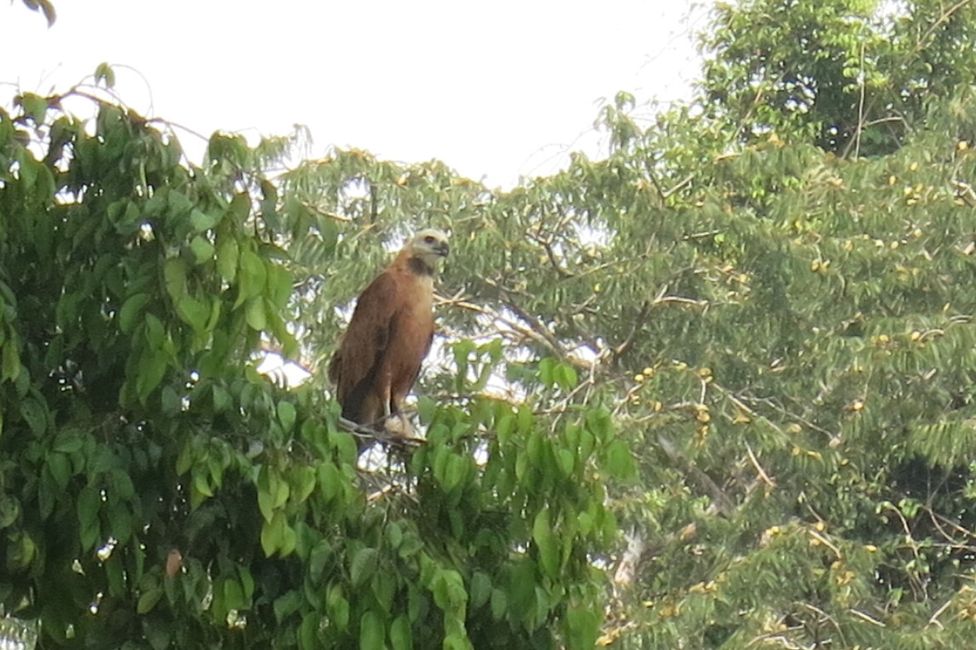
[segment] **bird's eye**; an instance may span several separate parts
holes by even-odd
[[[425,243],[431,244],[435,242],[435,238],[429,235],[424,238]]]

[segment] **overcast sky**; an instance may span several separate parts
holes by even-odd
[[[207,135],[217,129],[240,131],[248,135],[289,133],[296,122],[310,127],[316,156],[332,145],[364,148],[383,158],[404,161],[440,159],[466,176],[495,185],[510,185],[519,177],[548,173],[565,164],[570,149],[598,155],[601,141],[591,128],[602,101],[625,89],[644,101],[686,98],[699,66],[692,36],[706,24],[708,0],[494,0],[488,3],[459,0],[280,0],[276,2],[244,0],[54,0],[59,16],[53,28],[19,1],[0,3],[0,81],[34,92],[62,90],[90,74],[103,60],[119,67],[117,89],[126,103],[144,114],[177,122]],[[0,84],[0,105],[8,105],[16,87]],[[203,147],[185,134],[180,138],[191,155]]]

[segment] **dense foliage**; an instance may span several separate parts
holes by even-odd
[[[893,152],[923,123],[933,97],[949,97],[958,87],[970,84],[976,57],[972,45],[976,32],[976,8],[968,1],[947,4],[939,0],[920,0],[909,2],[880,2],[876,0],[844,0],[819,3],[799,0],[719,3],[714,27],[702,38],[707,51],[713,54],[706,62],[702,87],[705,108],[735,123],[740,136],[761,138],[770,132],[794,134],[824,150],[855,157]]]
[[[107,647],[532,647],[719,648],[956,648],[976,635],[976,404],[971,386],[976,370],[976,241],[974,235],[976,8],[972,3],[749,0],[716,8],[699,99],[642,125],[625,93],[600,114],[611,148],[604,161],[575,156],[565,171],[500,192],[459,177],[439,162],[403,166],[344,149],[271,178],[264,170],[287,154],[290,142],[270,139],[252,150],[238,136],[214,135],[203,167],[188,165],[167,129],[95,97],[99,116],[89,124],[62,111],[60,98],[26,95],[0,115],[0,450],[0,520],[6,565],[0,595],[7,611],[43,620],[44,644]],[[338,426],[323,370],[352,300],[406,233],[424,224],[451,230],[452,256],[440,281],[440,330],[413,414],[428,438],[421,447],[371,451],[357,463],[354,438]],[[311,373],[299,388],[276,387],[254,371],[261,348],[292,358]]]
[[[286,152],[288,142],[270,139],[252,151],[239,136],[213,135],[203,168],[186,164],[175,137],[134,113],[78,88],[58,98],[21,94],[12,110],[0,110],[0,489],[0,519],[4,564],[0,598],[6,611],[41,621],[45,647],[435,647],[512,647],[591,646],[598,633],[601,577],[591,560],[614,538],[615,522],[604,506],[604,471],[625,473],[633,466],[624,444],[615,439],[608,411],[596,404],[555,421],[533,411],[574,391],[578,378],[569,366],[551,361],[541,365],[544,386],[533,401],[514,402],[479,393],[476,383],[503,363],[501,341],[457,341],[456,404],[423,402],[428,443],[417,449],[393,450],[384,468],[357,466],[356,441],[336,426],[336,408],[314,382],[293,391],[278,388],[254,370],[263,346],[297,357],[299,348],[285,320],[294,282],[282,242],[296,241],[306,223],[260,171]],[[79,99],[93,103],[98,114],[89,124],[59,108]],[[103,66],[97,76],[106,83],[112,72]],[[521,369],[536,378],[533,363]]]
[[[401,168],[349,151],[293,171],[283,182],[297,202],[328,217],[339,234],[364,221],[395,238],[402,224],[432,220],[452,227],[464,264],[448,268],[441,312],[449,336],[498,330],[517,358],[556,357],[581,368],[587,389],[570,396],[569,404],[605,403],[640,463],[638,485],[612,487],[613,504],[627,532],[614,570],[613,611],[600,643],[643,648],[760,647],[960,648],[974,634],[976,537],[973,404],[973,207],[973,39],[976,16],[972,4],[755,1],[720,7],[706,41],[709,52],[700,100],[660,116],[648,128],[631,115],[634,99],[623,93],[601,116],[613,150],[605,161],[576,157],[566,171],[501,193],[454,178],[437,165]],[[330,306],[353,292],[342,268],[322,278],[326,300],[302,305],[323,351],[336,330]],[[369,238],[337,238],[342,260],[372,249]],[[425,390],[451,396],[451,386],[429,376]],[[803,77],[803,90],[784,77],[785,71]],[[534,390],[514,376],[519,396]]]

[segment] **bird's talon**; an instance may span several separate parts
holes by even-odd
[[[407,419],[402,415],[392,415],[384,421],[384,429],[391,437],[404,438],[410,437],[412,433],[410,425]]]

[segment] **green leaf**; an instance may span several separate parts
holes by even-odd
[[[194,458],[194,448],[192,444],[187,443],[182,446],[176,462],[175,469],[178,476],[184,475],[192,466]]]
[[[554,369],[556,365],[556,360],[548,357],[541,360],[538,365],[538,369],[540,381],[548,388],[550,388],[555,384]]]
[[[162,588],[158,587],[155,587],[142,593],[137,602],[137,613],[141,615],[146,614],[153,610],[163,595],[164,593]]]
[[[28,397],[20,403],[20,414],[35,436],[41,436],[47,429],[48,422],[47,409],[43,404],[33,397]]]
[[[207,304],[187,294],[180,297],[176,303],[177,312],[181,319],[192,327],[197,332],[206,332],[211,311]]]
[[[350,606],[348,601],[344,596],[342,588],[337,585],[330,588],[326,601],[327,609],[330,616],[340,630],[345,630],[348,626],[350,618]]]
[[[275,512],[271,520],[263,522],[261,533],[261,545],[266,557],[270,557],[285,546],[285,531],[287,524],[284,514],[280,512]]]
[[[42,124],[49,106],[48,99],[32,93],[25,93],[20,95],[17,102],[23,109],[25,114],[33,120],[37,124]]]
[[[214,258],[215,252],[215,247],[203,236],[198,235],[190,241],[190,249],[194,257],[195,263],[199,265],[208,262]]]
[[[337,454],[339,461],[347,465],[355,465],[357,457],[357,445],[356,441],[351,434],[340,431],[330,432],[329,439]]]
[[[205,332],[214,332],[220,322],[221,310],[222,301],[218,298],[211,298],[210,301],[211,305],[210,308],[210,312],[205,324],[204,329]]]
[[[421,420],[423,423],[428,424],[432,421],[437,408],[436,402],[428,396],[424,395],[418,398],[417,403],[417,410]]]
[[[237,273],[239,253],[239,246],[235,238],[229,237],[220,237],[216,253],[217,263],[217,270],[223,280],[227,282],[233,282]]]
[[[323,574],[327,563],[331,563],[334,557],[334,554],[330,544],[324,541],[317,544],[310,553],[308,564],[310,578],[317,581]]]
[[[169,417],[173,417],[182,411],[182,399],[171,386],[165,386],[161,393],[161,406],[163,414]]]
[[[36,557],[37,553],[37,547],[30,535],[22,531],[13,531],[7,533],[6,556],[6,568],[9,573],[18,573],[27,569]]]
[[[130,510],[127,505],[119,503],[110,504],[110,508],[107,510],[108,522],[107,534],[114,538],[121,544],[126,544],[132,534],[133,524],[133,518]]]
[[[197,208],[192,208],[190,215],[190,222],[194,233],[201,233],[214,227],[220,221],[220,215],[206,213]]]
[[[165,342],[165,331],[161,321],[153,313],[147,313],[145,319],[145,329],[146,341],[150,348],[162,349]]]
[[[229,410],[233,405],[233,399],[230,393],[223,387],[215,383],[212,388],[213,409],[215,413],[223,413]]]
[[[117,598],[128,597],[128,587],[123,569],[123,563],[120,557],[116,555],[103,564],[106,574],[108,585],[108,593],[112,596]]]
[[[295,551],[297,545],[298,537],[295,529],[291,526],[286,524],[283,531],[282,542],[279,551],[280,557],[287,557]]]
[[[312,467],[306,466],[300,466],[293,469],[289,472],[289,480],[294,501],[298,503],[303,503],[310,495],[313,492],[316,485],[316,472]]]
[[[292,590],[285,593],[274,601],[273,607],[276,621],[280,624],[289,616],[300,608],[303,604],[304,598],[300,591]]]
[[[192,201],[182,192],[171,188],[167,195],[167,206],[172,217],[185,217],[193,209],[194,205]]]
[[[267,323],[265,309],[264,299],[260,297],[254,297],[247,302],[246,311],[246,319],[249,326],[256,331],[264,331],[267,327]]]
[[[212,497],[214,494],[210,484],[208,475],[203,471],[198,468],[193,475],[193,489],[200,495],[207,497]]]
[[[586,411],[585,419],[587,427],[599,440],[604,440],[611,435],[613,428],[611,415],[604,407],[598,407]]]
[[[389,637],[391,647],[395,650],[412,650],[413,644],[412,632],[409,620],[406,616],[402,615],[394,619],[390,627]]]
[[[280,309],[286,305],[292,291],[293,281],[291,274],[284,267],[276,265],[272,265],[268,267],[268,275],[267,279],[271,303]]]
[[[444,487],[445,491],[451,492],[461,485],[462,482],[467,475],[468,465],[468,458],[454,454],[450,454],[447,458],[444,474]]]
[[[235,194],[228,207],[227,212],[238,224],[243,224],[250,214],[251,206],[251,198],[245,191]]]
[[[0,380],[5,381],[16,381],[21,371],[21,364],[18,350],[13,340],[7,340],[2,347],[2,356],[0,372]]]
[[[437,569],[431,587],[435,602],[446,614],[453,613],[462,614],[467,602],[467,592],[464,587],[463,580],[458,572],[450,569]]]
[[[164,264],[164,279],[167,292],[173,302],[178,304],[181,298],[186,294],[187,290],[186,282],[187,270],[186,264],[182,258],[169,258]]]
[[[320,615],[316,613],[311,613],[305,615],[300,626],[298,635],[299,643],[300,650],[319,650],[320,644],[317,633],[320,626]]]
[[[505,413],[495,422],[495,431],[500,445],[504,446],[508,445],[515,427],[516,421],[515,416],[511,413]]]
[[[362,617],[360,623],[359,646],[360,650],[384,650],[385,646],[385,630],[382,621],[378,615],[371,611],[367,611]]]
[[[472,608],[479,608],[486,604],[491,596],[492,588],[490,577],[482,571],[476,571],[472,577],[470,591],[470,600]]]
[[[393,610],[396,593],[400,585],[400,580],[398,576],[391,572],[375,572],[368,584],[369,591],[376,600],[381,611],[389,612]]]
[[[528,436],[532,431],[534,427],[534,416],[531,407],[527,404],[522,403],[518,408],[517,417],[517,431],[522,436]]]
[[[560,469],[564,476],[569,477],[572,473],[574,468],[575,458],[573,453],[567,449],[559,449],[556,455],[556,458],[559,465]]]
[[[49,29],[53,25],[56,20],[56,12],[54,7],[50,0],[24,0],[25,5],[36,11],[40,10],[47,21]]]
[[[277,411],[277,417],[284,431],[287,433],[291,432],[295,424],[297,413],[295,406],[291,403],[286,401],[278,402]]]
[[[78,495],[77,502],[77,511],[81,527],[84,528],[89,526],[97,520],[98,513],[101,506],[101,495],[99,490],[91,484],[81,489]]]
[[[139,319],[145,306],[149,301],[150,297],[147,293],[137,293],[127,298],[119,310],[119,327],[123,334],[131,334],[140,320]]]
[[[69,457],[63,453],[54,452],[48,455],[46,464],[46,468],[50,475],[56,488],[60,491],[66,490],[72,474],[72,467]]]
[[[237,581],[236,576],[223,580],[224,605],[228,609],[243,609],[249,606],[250,603],[245,599],[242,585]]]
[[[532,535],[538,550],[543,570],[549,577],[554,579],[558,578],[560,566],[558,544],[553,534],[548,507],[537,513],[533,523]]]
[[[65,454],[71,454],[80,450],[84,444],[84,440],[75,431],[62,431],[56,437],[53,447],[53,451]]]
[[[555,382],[563,391],[568,392],[575,388],[578,383],[578,375],[575,369],[571,365],[564,363],[560,363],[555,366],[553,377]]]
[[[103,62],[97,66],[94,74],[96,85],[100,83],[104,84],[105,87],[110,89],[114,87],[115,83],[115,73],[111,66],[107,63]]]
[[[600,633],[601,618],[597,612],[590,608],[580,605],[575,605],[568,608],[565,616],[566,638],[569,649],[589,650],[595,646]]]
[[[260,296],[265,292],[267,277],[267,273],[264,261],[257,255],[250,251],[244,251],[241,255],[241,275],[239,279],[241,294],[241,299],[252,299]]]
[[[328,502],[332,501],[339,495],[342,485],[342,479],[338,468],[331,461],[324,461],[318,466],[317,475],[323,498]]]
[[[596,438],[588,429],[581,429],[579,433],[579,440],[578,455],[581,465],[587,461],[594,450],[596,445]]]
[[[22,150],[18,156],[19,167],[17,171],[19,177],[25,190],[35,190],[35,185],[38,177],[39,167],[34,157],[27,150]]]
[[[149,396],[160,384],[168,368],[168,360],[166,355],[160,348],[145,348],[137,365],[138,371],[136,379],[136,389],[138,397],[141,403],[145,403]]]
[[[0,529],[6,528],[12,525],[18,518],[21,512],[20,503],[14,498],[8,495],[4,495],[0,497]]]
[[[378,559],[379,555],[376,549],[367,547],[359,550],[354,556],[350,568],[350,576],[353,587],[358,587],[371,577],[377,568]]]
[[[453,632],[445,636],[443,644],[443,650],[471,650],[471,645],[466,636],[461,632]]]
[[[279,508],[285,505],[289,498],[291,492],[289,483],[279,474],[272,471],[269,475],[269,481],[273,498],[272,504],[275,509]]]
[[[633,478],[636,473],[636,468],[632,454],[626,444],[622,440],[618,439],[613,441],[607,449],[606,468],[610,474],[622,480],[628,480]]]
[[[278,231],[281,227],[277,212],[278,194],[276,186],[266,179],[261,181],[260,186],[263,198],[259,203],[261,211],[261,217],[263,220],[272,231]]]
[[[273,519],[275,514],[275,507],[274,502],[275,498],[268,476],[268,470],[263,468],[257,486],[257,496],[259,509],[266,523],[270,523]]]

